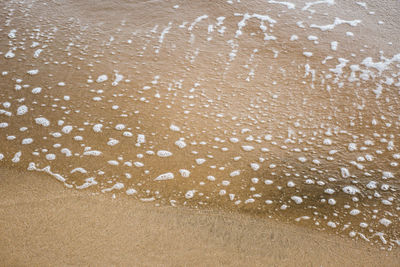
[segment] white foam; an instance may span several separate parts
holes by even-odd
[[[125,129],[126,126],[123,124],[117,124],[115,127],[116,130],[121,130]]]
[[[257,163],[251,163],[250,165],[253,170],[256,171],[260,169],[260,165]]]
[[[78,189],[84,189],[94,185],[98,184],[94,177],[90,177],[85,179],[85,183],[83,183],[83,184],[79,186],[75,185],[75,188]]]
[[[73,127],[69,125],[67,125],[63,127],[62,130],[63,133],[68,134],[73,130]]]
[[[224,186],[229,186],[230,185],[230,181],[224,180],[220,183]]]
[[[36,75],[40,72],[39,71],[38,69],[31,69],[33,70],[28,70],[27,73],[31,75]]]
[[[24,138],[21,142],[21,144],[26,145],[33,143],[33,139],[31,138]]]
[[[375,181],[371,181],[365,186],[369,189],[376,189],[377,187],[377,182]]]
[[[136,167],[140,167],[139,168],[144,166],[145,165],[141,162],[134,162],[134,164]]]
[[[21,105],[23,106],[19,106],[17,110],[17,115],[23,115],[27,113],[28,111],[28,107],[25,105]]]
[[[56,159],[56,155],[51,153],[47,154],[46,154],[45,158],[49,161],[52,161]]]
[[[113,74],[115,75],[115,78],[113,82],[112,81],[112,86],[116,86],[118,85],[121,80],[122,82],[123,76],[123,75],[117,73]]]
[[[337,51],[338,43],[337,41],[332,41],[331,44],[331,48],[333,51]]]
[[[331,6],[335,4],[335,0],[318,0],[320,1],[311,2],[307,2],[303,8],[302,7],[302,11],[308,10],[311,6],[319,4],[328,4],[328,6]]]
[[[272,139],[272,135],[268,134],[264,136],[264,139],[267,141],[271,141]]]
[[[161,181],[174,179],[174,174],[170,172],[166,173],[160,175],[153,180],[157,181]]]
[[[50,166],[47,166],[42,169],[37,168],[35,164],[36,163],[30,162],[28,168],[26,168],[30,171],[35,171],[44,172],[52,176],[58,180],[58,181],[62,182],[69,188],[73,187],[72,186],[66,183],[66,179],[64,177],[59,174],[55,173],[52,172]]]
[[[159,36],[159,41],[158,41],[160,44],[163,43],[165,35],[168,33],[172,26],[170,25],[172,25],[171,21],[165,29],[164,27],[164,29],[161,33],[160,38]]]
[[[343,192],[351,195],[355,195],[356,193],[360,193],[360,190],[354,186],[346,186],[342,188],[342,190]]]
[[[355,216],[359,214],[360,214],[360,210],[356,209],[354,209],[350,211],[349,214]]]
[[[177,126],[173,124],[170,125],[170,130],[175,131],[180,131],[180,127]]]
[[[392,224],[392,221],[389,220],[385,218],[383,218],[378,221],[383,225],[387,227],[391,224]]]
[[[43,50],[44,49],[39,49],[35,50],[33,57],[35,58],[39,58],[40,55]]]
[[[255,201],[255,199],[251,198],[248,199],[244,201],[246,202],[243,203],[248,204],[256,202]]]
[[[336,223],[332,222],[333,221],[329,221],[328,220],[327,225],[332,228],[336,228],[337,227]]]
[[[367,4],[364,2],[356,2],[356,4],[360,6],[365,8],[366,10],[367,8]]]
[[[15,53],[11,50],[9,50],[5,55],[4,57],[7,59],[10,59],[15,57]]]
[[[157,151],[157,156],[162,157],[168,157],[174,155],[169,151],[164,150],[161,150]]]
[[[382,61],[374,62],[372,58],[370,57],[365,58],[362,62],[363,65],[370,68],[374,68],[379,71],[380,74],[382,74],[382,72],[390,68],[388,66],[394,62],[400,62],[400,53],[395,55],[390,59],[384,58],[384,60]]]
[[[307,158],[303,157],[299,157],[298,160],[303,163],[307,161]]]
[[[193,198],[196,191],[197,190],[190,190],[185,193],[185,197],[186,199],[190,199]]]
[[[207,180],[212,181],[216,181],[216,178],[214,176],[210,175],[208,177],[207,175]]]
[[[278,4],[286,6],[289,9],[295,9],[295,5],[294,3],[281,1],[280,1],[271,0],[267,2],[273,4]]]
[[[128,137],[133,137],[133,134],[131,132],[125,131],[123,132],[123,136]]]
[[[108,80],[108,76],[104,74],[99,76],[98,77],[96,80],[97,83],[101,83],[107,81]]]
[[[314,54],[311,52],[303,52],[303,55],[307,57],[310,57]]]
[[[288,181],[287,186],[291,188],[294,187],[295,187],[296,184],[292,181]]]
[[[112,146],[114,146],[118,144],[119,142],[119,141],[113,138],[109,138],[109,142],[108,140],[107,145]]]
[[[43,117],[37,117],[39,118],[35,118],[35,120],[36,124],[46,127],[48,127],[50,125],[50,121],[47,119]]]
[[[354,143],[349,143],[348,148],[349,151],[352,152],[357,150],[357,145]]]
[[[138,134],[137,139],[137,143],[140,144],[145,143],[146,142],[145,135],[141,134]]]
[[[248,152],[254,150],[254,147],[249,145],[246,145],[242,146],[242,148],[243,150]]]
[[[8,33],[8,37],[11,39],[12,39],[16,38],[16,34],[17,30],[15,29],[14,29],[10,30],[10,32]]]
[[[235,13],[235,16],[243,16],[243,18],[238,24],[238,28],[235,35],[235,38],[238,38],[241,34],[242,36],[242,29],[245,25],[246,27],[246,21],[252,18],[256,18],[260,20],[263,24],[266,20],[267,21],[271,24],[277,23],[275,22],[277,21],[273,19],[267,15],[263,15],[254,13],[255,14],[250,15],[247,13],[243,14],[239,14]],[[232,54],[231,58],[236,56]],[[234,53],[233,51],[232,53]]]
[[[42,89],[41,87],[37,87],[33,88],[31,92],[34,94],[38,94],[41,93]]]
[[[343,20],[339,18],[335,18],[335,20],[333,24],[324,25],[320,25],[312,24],[309,26],[312,28],[317,28],[321,30],[322,31],[326,31],[334,29],[337,26],[343,24],[347,24],[351,26],[357,26],[360,22],[361,24],[361,20],[350,20],[352,21]]]
[[[127,190],[126,189],[126,194],[129,195],[133,195],[137,193],[137,190],[136,190],[132,188],[131,188]]]
[[[234,137],[233,137],[228,140],[233,143],[238,143],[239,141],[239,139]]]
[[[392,172],[387,171],[383,171],[382,174],[382,179],[389,179],[394,178],[394,176]]]
[[[343,178],[347,178],[350,177],[350,173],[348,169],[344,167],[342,167],[341,169],[340,167],[341,175]]]
[[[300,204],[304,201],[303,200],[301,197],[297,196],[292,196],[291,198],[296,204]]]
[[[195,20],[188,28],[189,31],[192,31],[195,25],[203,20],[204,20],[208,18],[208,15],[204,15],[197,17]]]
[[[18,163],[20,160],[20,156],[21,158],[22,153],[23,152],[20,151],[16,152],[12,160],[13,163]]]
[[[123,183],[115,183],[111,188],[107,188],[100,190],[104,193],[105,192],[109,192],[113,190],[120,190],[124,188],[125,187]]]
[[[203,164],[206,160],[203,158],[198,158],[197,160],[196,158],[196,163],[199,165]]]
[[[182,177],[187,178],[190,176],[190,171],[185,169],[179,169],[179,173],[180,173]]]
[[[95,124],[92,129],[93,129],[94,132],[98,132],[96,133],[103,131],[101,130],[103,126],[102,124]]]
[[[118,166],[119,164],[119,162],[115,160],[111,160],[107,161],[108,164],[114,166]]]
[[[183,149],[182,148],[186,147],[186,143],[182,140],[178,140],[175,142],[175,146],[176,144],[179,148]]]
[[[86,151],[82,154],[84,155],[87,156],[99,156],[103,153],[101,151],[93,150],[88,150],[90,151]]]
[[[81,174],[86,174],[87,172],[84,168],[81,167],[75,168],[69,172],[72,174],[76,172],[83,173]]]
[[[65,154],[66,157],[68,157],[72,156],[72,152],[67,148],[62,148],[61,151],[62,154]]]
[[[232,177],[239,176],[241,172],[240,170],[236,170],[230,173],[230,177]]]

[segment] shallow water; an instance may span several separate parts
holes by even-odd
[[[10,1],[1,4],[0,77],[2,89],[0,93],[0,164],[7,167],[45,172],[72,188],[127,196],[158,205],[181,205],[247,212],[335,232],[391,249],[399,245],[399,174],[400,76],[399,21],[394,15],[400,4],[382,2],[381,6],[327,0],[309,4],[270,1],[230,2],[145,2],[115,1],[111,3],[62,1]]]

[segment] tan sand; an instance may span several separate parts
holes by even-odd
[[[91,195],[87,193],[67,189],[61,184],[44,175],[33,173],[24,173],[4,169],[0,170],[0,229],[2,238],[0,240],[0,266],[69,266],[73,265],[112,266],[295,266],[398,266],[400,255],[398,250],[390,252],[379,251],[376,247],[371,247],[362,241],[358,242],[295,226],[281,224],[271,220],[259,219],[237,214],[215,213],[171,207],[155,207],[150,203],[141,203],[123,198],[111,200],[109,195]]]
[[[0,47],[6,52],[14,46],[18,47],[15,58],[2,62],[2,71],[10,71],[2,80],[1,101],[11,101],[13,111],[24,100],[31,110],[25,116],[1,117],[9,126],[1,131],[0,150],[5,156],[0,167],[0,266],[306,266],[399,266],[400,252],[397,246],[393,252],[380,251],[379,246],[311,229],[320,221],[323,229],[329,219],[336,221],[340,227],[328,230],[332,232],[346,224],[363,233],[371,234],[367,228],[357,229],[360,221],[368,221],[373,216],[372,209],[379,210],[378,219],[390,211],[393,215],[391,228],[386,229],[389,239],[398,237],[399,213],[396,205],[386,206],[379,201],[369,206],[368,198],[353,203],[352,196],[344,194],[339,186],[353,182],[344,178],[337,186],[326,181],[330,172],[338,177],[340,164],[346,164],[354,158],[352,153],[343,153],[334,163],[324,162],[320,179],[326,187],[305,185],[300,177],[296,188],[286,188],[287,179],[275,179],[275,185],[285,186],[284,191],[270,190],[261,183],[254,185],[249,180],[254,176],[249,164],[261,156],[254,151],[246,155],[239,146],[226,142],[229,152],[211,152],[214,159],[192,170],[191,178],[157,182],[156,175],[191,166],[199,156],[170,146],[182,135],[170,132],[168,127],[172,121],[184,126],[187,135],[193,132],[192,141],[208,140],[210,147],[190,149],[208,155],[216,136],[227,137],[226,133],[250,126],[255,136],[271,132],[276,136],[287,136],[288,128],[280,124],[294,125],[297,120],[314,119],[313,124],[305,122],[303,133],[314,139],[313,132],[321,122],[341,126],[354,134],[367,137],[375,132],[398,137],[399,120],[394,117],[391,129],[382,123],[374,127],[369,126],[373,113],[378,117],[399,114],[398,93],[392,86],[384,85],[386,95],[391,97],[394,105],[389,105],[384,98],[378,100],[370,91],[374,84],[346,85],[341,89],[332,83],[332,95],[316,87],[318,94],[302,80],[305,60],[320,71],[335,67],[337,61],[331,61],[326,65],[319,63],[327,55],[348,58],[354,52],[353,62],[360,63],[367,55],[376,58],[382,50],[386,57],[399,52],[399,1],[368,1],[368,11],[350,1],[343,0],[333,7],[315,6],[317,13],[294,11],[274,5],[265,10],[263,1],[243,2],[232,7],[223,1],[182,1],[178,17],[170,1],[37,1],[33,4],[2,1],[0,25],[11,24],[3,29],[3,37],[14,28],[18,30],[15,38],[0,38]],[[245,207],[241,211],[276,215],[280,222],[228,211],[241,209],[226,197],[221,199],[214,184],[193,188],[214,172],[210,165],[227,167],[217,177],[228,177],[231,171],[243,168],[244,178],[232,182],[229,191],[245,201],[249,195],[248,187],[256,187],[258,193],[275,201],[277,207],[264,205]],[[249,21],[240,40],[240,56],[226,69],[228,54],[232,49],[226,41],[235,35],[239,18],[231,15],[239,11],[271,14],[281,22],[272,32],[278,37],[278,42],[262,43],[259,21]],[[30,162],[36,162],[39,169],[49,164],[44,155],[53,151],[58,158],[51,163],[52,171],[64,175],[69,185],[78,186],[92,174],[100,181],[96,192],[122,181],[126,187],[112,199],[110,194],[98,194],[66,188],[50,176],[24,171]],[[142,169],[128,170],[105,163],[120,157],[130,161],[148,149],[174,149],[174,158],[144,160],[150,175],[143,175]],[[277,169],[287,174],[309,174],[309,164],[299,164],[296,154],[283,151],[280,146],[267,146],[272,150],[269,158],[281,164]],[[91,100],[94,94],[86,88],[102,89],[104,84],[87,84],[88,75],[95,79],[101,74],[113,75],[115,69],[132,82],[123,82],[104,93],[104,101],[97,104]],[[146,132],[147,144],[132,150],[134,142],[126,137],[115,150],[106,145],[107,138],[121,134],[114,129],[115,123],[125,123],[135,134]],[[332,23],[334,14],[344,19],[362,19],[362,24],[355,29],[345,24],[331,32],[322,32],[317,29],[300,30],[295,23],[302,20],[320,25]],[[153,99],[151,110],[136,94],[134,102],[126,99],[125,94],[132,95],[160,73],[162,78],[159,86],[153,85],[164,97],[160,100]],[[261,113],[269,121],[260,128],[246,117],[251,112],[260,112],[255,107],[257,94],[270,101],[269,110]],[[228,28],[225,36],[213,35],[215,43],[203,41],[208,37],[207,26],[219,15],[231,14],[224,23]],[[398,176],[398,166],[387,166],[394,151],[386,152],[371,163],[364,163],[376,176],[377,170],[390,170]],[[74,126],[74,133],[84,137],[81,143],[73,141],[72,134],[56,138],[50,134],[61,130],[56,122],[61,119]],[[154,207],[155,203],[142,203],[125,195],[125,188],[137,188],[137,199],[161,192],[161,207]],[[294,191],[309,196],[304,205],[281,212],[279,205],[289,202]],[[196,81],[201,81],[205,94],[196,95],[195,108],[187,107],[186,93]],[[22,77],[27,85],[44,87],[41,94],[31,95],[15,89],[15,79]],[[43,36],[37,40],[46,47],[37,60],[32,56],[35,49],[30,47],[32,34],[36,35],[36,28],[41,28]],[[242,68],[254,51],[257,47],[263,56],[255,57],[253,64],[257,70],[253,80],[245,81],[248,70]],[[191,22],[204,13],[211,17],[193,28],[193,41],[187,29],[178,28],[181,21]],[[329,206],[320,199],[328,186],[338,189],[336,206]],[[175,96],[167,90],[167,83],[185,78],[184,88]],[[381,192],[384,198],[392,197],[398,202],[399,181],[394,179],[387,182],[396,190]],[[104,157],[82,157],[82,152],[87,146],[103,150]],[[34,117],[47,116],[52,124],[45,130],[34,123]],[[77,154],[66,159],[56,148],[55,143],[68,147]],[[109,124],[102,134],[93,133],[92,128],[99,119]],[[361,210],[363,216],[354,217],[342,208],[347,203]],[[293,219],[306,214],[311,216],[309,227],[299,226]],[[347,150],[346,145],[353,137],[345,135],[337,139],[337,148]],[[187,200],[184,193],[192,189],[203,190],[206,194]],[[353,166],[352,172],[363,186],[370,180]],[[192,210],[181,206],[186,205],[195,207],[202,202],[215,209],[212,213],[203,208]],[[310,158],[325,153],[323,148],[316,146],[308,150]],[[268,178],[270,173],[267,162],[255,176]],[[233,126],[230,117],[242,115],[243,126]],[[231,158],[244,154],[243,166],[230,163]],[[86,167],[90,173],[81,176],[71,171],[78,167]],[[318,34],[320,43],[317,47],[306,38],[312,34]],[[358,127],[348,128],[353,116],[362,118]],[[170,24],[174,26],[161,43],[161,31]],[[127,118],[112,108],[115,103],[130,114]],[[39,75],[32,77],[25,72],[32,67],[40,69]],[[34,137],[32,145],[21,145],[21,138]],[[215,109],[204,110],[208,100],[216,101]],[[369,228],[378,231],[384,227],[374,220]],[[299,34],[300,42],[287,42],[293,33]],[[331,52],[331,43],[339,40],[339,51]],[[374,150],[385,150],[388,144],[377,142]],[[303,52],[309,49],[314,52],[313,58],[305,59]],[[18,151],[23,151],[21,161],[11,161]],[[179,208],[167,207],[169,200],[177,200]],[[273,49],[281,51],[278,61],[273,61]],[[220,103],[214,86],[220,87],[223,98]],[[96,175],[99,168],[107,171],[103,178]],[[308,148],[303,141],[303,146],[286,144],[290,148]],[[355,104],[365,102],[365,107],[362,113]],[[278,87],[270,86],[273,80],[283,81]],[[348,30],[354,31],[355,38],[345,37]],[[269,100],[275,92],[281,96],[278,100]],[[158,32],[150,34],[155,24],[159,25]],[[125,179],[125,170],[136,179]],[[66,87],[55,86],[61,81],[68,82]],[[216,117],[218,112],[227,113],[226,118]],[[67,92],[72,101],[62,102]],[[18,132],[16,140],[5,138]],[[314,218],[315,206],[320,214]],[[67,57],[65,51],[71,51],[72,57]],[[21,132],[21,126],[27,126],[28,130]],[[57,64],[66,60],[71,65]],[[115,41],[106,43],[112,35]],[[140,109],[139,117],[133,112]],[[138,125],[136,118],[144,121]]]

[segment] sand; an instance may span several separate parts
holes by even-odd
[[[400,259],[400,254],[398,250],[390,252],[380,251],[375,247],[371,247],[362,241],[355,241],[304,228],[238,214],[218,213],[170,207],[155,207],[150,203],[144,203],[124,198],[111,199],[110,194],[96,195],[67,189],[61,184],[45,175],[1,169],[0,174],[0,227],[2,234],[0,241],[0,266],[68,266],[72,265],[111,266],[244,266],[396,266]]]
[[[0,98],[2,106],[0,141],[0,210],[0,266],[241,266],[399,266],[400,256],[398,245],[391,251],[380,251],[379,236],[372,237],[369,244],[358,235],[352,240],[346,237],[352,229],[369,237],[382,230],[391,243],[399,238],[399,179],[381,181],[380,170],[390,170],[397,178],[400,173],[393,156],[398,150],[400,119],[398,89],[379,78],[385,98],[375,98],[375,81],[361,82],[361,86],[348,83],[342,89],[330,80],[332,93],[317,83],[312,87],[312,75],[303,71],[306,62],[321,72],[331,73],[336,66],[336,58],[347,58],[358,64],[371,55],[376,63],[380,53],[389,58],[399,51],[399,1],[367,1],[368,10],[352,2],[343,0],[331,7],[324,4],[312,7],[318,12],[299,12],[303,2],[296,1],[296,11],[277,5],[269,5],[266,11],[264,1],[241,2],[231,6],[223,1],[181,1],[178,9],[170,1],[71,1],[1,2],[0,24],[5,25],[0,40],[2,67]],[[315,155],[325,155],[328,149],[317,146],[309,148],[307,142],[287,143],[282,136],[293,135],[291,128],[301,126],[305,140],[314,142],[314,129],[320,129],[316,141],[324,142],[324,130],[339,125],[353,135],[340,135],[331,147],[343,151],[334,161],[323,161],[320,170],[310,162]],[[362,161],[374,176],[364,176],[365,171],[349,165],[358,152],[349,150],[347,144],[357,137],[360,142],[378,132],[373,150],[380,151],[374,162]],[[264,43],[258,17],[247,21],[240,38],[234,37],[243,12],[269,14],[279,21],[273,32],[279,41]],[[392,190],[380,190],[383,199],[393,198],[394,205],[387,206],[369,189],[357,200],[341,191],[344,185],[366,185],[372,178],[387,184]],[[256,137],[268,133],[280,138],[274,146],[267,142],[268,154],[259,152],[264,143],[253,142],[254,152],[246,151],[238,144],[218,140],[236,136],[247,142],[248,133],[239,131],[248,126]],[[345,24],[327,32],[314,28],[300,29],[296,23],[326,25],[334,22],[334,15],[344,19],[359,19],[363,22],[356,27]],[[51,170],[66,177],[66,184],[76,188],[69,189],[49,175],[25,171],[31,162],[35,162],[38,169],[51,165]],[[255,205],[233,204],[226,193],[234,193],[235,199],[248,200],[250,192],[263,194]],[[76,189],[90,176],[96,177],[98,184],[82,191]],[[150,150],[173,152],[171,157],[141,157]],[[335,205],[328,205],[324,189],[336,188]],[[226,15],[224,35],[217,32],[216,17]],[[341,166],[351,167],[352,179],[340,179]],[[251,181],[252,177],[274,179],[274,187]],[[124,189],[105,194],[99,192],[118,183],[124,183]],[[144,168],[128,168],[122,161],[144,161]],[[104,154],[100,157],[85,156],[86,149],[99,149]],[[302,178],[311,174],[321,184],[306,185]],[[229,189],[220,196],[222,184],[218,179],[231,179]],[[379,224],[379,220],[392,212],[390,228]],[[157,181],[160,174],[175,172],[175,179]],[[190,179],[181,177],[177,171],[182,168],[192,170]],[[394,148],[388,149],[381,136],[396,140]],[[186,151],[174,145],[183,135],[186,139]],[[320,232],[330,220],[339,224],[337,228]],[[132,138],[122,137],[118,125],[125,125]],[[265,162],[257,172],[250,164],[258,161],[263,156]],[[147,143],[135,144],[136,135],[145,133]],[[141,203],[138,198],[156,196],[157,202]],[[345,205],[360,209],[362,214],[356,218]],[[118,72],[125,78],[114,86],[111,82]],[[299,207],[290,197],[307,196]],[[127,197],[125,193],[128,188],[137,188],[137,195]],[[118,146],[108,145],[110,136],[121,140]],[[243,177],[235,180],[230,174],[241,169]],[[68,158],[60,149],[65,146],[74,153]],[[186,199],[187,190],[198,190],[195,197]],[[294,219],[308,214],[312,220],[298,222]],[[171,130],[171,124],[178,124],[185,133]],[[92,130],[100,121],[104,124],[102,132]],[[252,113],[265,117],[255,121],[247,116]],[[236,45],[240,48],[235,60],[230,58]],[[205,179],[209,174],[217,177],[217,184]],[[287,185],[290,179],[298,179],[296,188]],[[288,41],[294,33],[300,36],[299,42]],[[338,51],[332,51],[331,41],[338,41]],[[268,112],[259,109],[264,101],[268,102]],[[371,127],[374,117],[386,119]],[[371,222],[370,228],[361,228],[360,222]],[[256,217],[257,213],[273,217],[277,220]],[[326,64],[321,61],[328,55],[335,57]],[[301,147],[308,158],[296,156]],[[238,163],[231,160],[240,154],[244,160]],[[310,39],[312,33],[318,36],[318,45]],[[266,198],[275,200],[273,205],[264,205]],[[354,118],[361,119],[355,127],[350,126]],[[193,147],[205,139],[205,147]],[[205,13],[210,18],[196,23]],[[8,110],[20,115],[6,117]],[[232,125],[233,117],[243,124]],[[289,204],[289,210],[281,209],[283,203]],[[328,177],[339,178],[335,185]],[[278,164],[276,169],[270,169],[270,163]],[[153,102],[142,102],[144,95]],[[312,57],[305,56],[305,51],[314,53]],[[178,207],[167,206],[175,200]],[[152,89],[140,90],[151,84]]]

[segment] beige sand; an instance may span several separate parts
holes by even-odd
[[[171,207],[155,207],[150,203],[141,203],[123,198],[111,200],[109,195],[99,195],[93,196],[88,193],[65,189],[62,185],[48,177],[32,173],[23,173],[2,169],[0,173],[0,227],[1,231],[0,248],[0,266],[64,266],[68,265],[115,266],[262,266],[396,266],[400,260],[400,251],[384,252],[363,242],[358,242],[290,225],[285,225],[269,220],[262,220],[236,214],[218,213],[210,213]]]

